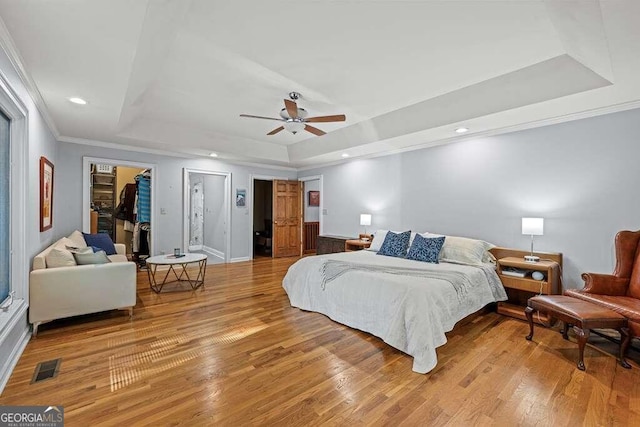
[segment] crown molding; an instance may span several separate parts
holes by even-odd
[[[18,76],[22,82],[48,127],[56,139],[60,138],[60,134],[51,116],[44,100],[37,86],[31,77],[30,73],[26,69],[24,62],[2,18],[0,16],[0,45],[12,64]]]
[[[268,169],[290,171],[297,171],[297,169],[292,167],[259,163],[242,161],[230,159],[226,159],[221,157],[213,158],[207,155],[201,154],[180,153],[180,152],[165,150],[150,148],[118,143],[114,143],[97,140],[64,136],[60,136],[57,141],[62,142],[118,150],[144,153],[167,156],[168,157],[191,159],[202,158],[213,160],[235,165],[255,167],[264,169]]]

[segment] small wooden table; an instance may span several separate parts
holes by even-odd
[[[578,299],[562,295],[540,295],[529,299],[525,311],[530,327],[530,332],[526,339],[532,340],[534,331],[533,314],[536,310],[564,322],[564,327],[562,333],[564,339],[568,340],[568,328],[572,326],[577,336],[579,351],[578,369],[585,371],[583,356],[585,346],[590,334],[590,329],[602,328],[607,329],[615,329],[619,331],[622,337],[619,354],[620,365],[630,370],[631,366],[625,359],[625,354],[630,341],[630,335],[627,326],[627,319],[623,316],[602,306]]]
[[[172,255],[162,255],[150,257],[145,260],[151,289],[156,293],[160,293],[165,285],[169,283],[178,283],[185,282],[189,284],[193,290],[204,285],[204,281],[206,269],[207,255],[195,253],[190,253],[180,257],[176,257]],[[161,265],[169,267],[161,281],[156,278],[157,268]],[[196,262],[198,270],[196,277],[192,278],[187,271],[188,265]],[[172,271],[175,278],[175,280],[166,281]],[[179,275],[176,271],[175,266],[180,266]]]
[[[351,251],[355,251],[365,249],[370,247],[371,243],[371,240],[367,241],[356,239],[345,240],[345,250],[346,252]]]

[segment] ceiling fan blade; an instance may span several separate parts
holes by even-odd
[[[312,126],[306,125],[305,126],[305,130],[318,136],[321,136],[326,134],[326,132]]]
[[[305,122],[339,122],[347,120],[345,115],[332,115],[330,116],[322,116],[312,117],[304,119]]]
[[[244,114],[240,114],[240,117],[251,118],[263,119],[267,120],[284,121],[286,120],[281,119],[268,117],[252,115]]]
[[[298,109],[297,104],[293,101],[286,99],[284,99],[285,106],[288,113],[290,117],[294,119],[299,117],[298,116]]]
[[[273,135],[278,133],[283,130],[285,129],[283,128],[285,127],[281,126],[277,128],[268,133],[267,135]]]

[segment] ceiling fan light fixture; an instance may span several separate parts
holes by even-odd
[[[214,152],[212,152],[208,155],[211,157],[218,157],[218,154]]]
[[[465,127],[460,127],[455,130],[456,133],[461,134],[465,133],[469,131],[469,129]]]
[[[344,153],[340,156],[343,158],[347,158],[351,156],[347,153]]]
[[[283,127],[288,131],[294,134],[305,129],[305,125],[303,122],[294,120],[289,120],[283,124]]]

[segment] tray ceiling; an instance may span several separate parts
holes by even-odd
[[[636,106],[640,96],[640,59],[637,47],[640,43],[640,2],[632,0],[504,1],[226,1],[210,0],[162,1],[0,0],[0,15],[6,28],[3,44],[14,48],[60,141],[119,144],[129,147],[191,155],[218,153],[220,158],[302,168],[339,160],[345,151],[353,157],[381,154],[449,142],[475,135],[501,132]],[[319,124],[328,134],[321,137],[283,132],[267,137],[275,122],[239,118],[240,113],[277,117],[287,93],[296,90],[303,95],[297,103],[312,115],[347,114],[347,122]],[[67,101],[72,96],[83,97],[89,104],[80,107]],[[454,133],[461,125],[471,130],[462,137]]]

